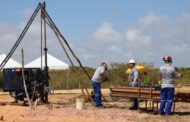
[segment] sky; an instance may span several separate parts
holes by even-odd
[[[61,32],[67,40],[76,54],[79,58],[84,66],[97,67],[103,60],[110,64],[114,62],[123,63],[127,63],[129,59],[134,59],[140,63],[153,63],[157,68],[163,64],[162,57],[168,55],[172,56],[174,65],[180,67],[190,67],[190,19],[190,0],[110,0],[46,0],[46,9],[49,14]],[[18,38],[39,2],[44,2],[41,0],[19,0],[15,1],[11,0],[2,0],[0,6],[0,54],[4,53],[7,54],[10,50]],[[40,13],[38,15],[33,23],[19,46],[12,57],[20,63],[21,57],[21,48],[24,48],[25,58],[25,63],[32,61],[40,56]],[[67,63],[69,62],[65,55],[54,34],[49,27],[47,29],[48,53],[49,53],[62,60]]]

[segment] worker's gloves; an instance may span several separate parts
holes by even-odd
[[[138,83],[136,82],[131,82],[130,85],[131,86],[133,87],[138,86]]]

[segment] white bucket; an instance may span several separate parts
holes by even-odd
[[[80,99],[76,99],[76,109],[81,110],[83,110],[84,109],[85,101],[83,98],[78,98]]]

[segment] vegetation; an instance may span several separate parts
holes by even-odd
[[[79,82],[81,81],[85,87],[89,88],[91,87],[89,78],[87,76],[84,72],[80,67],[72,67],[68,70],[50,70],[49,73],[51,80],[49,85],[55,89],[72,89],[81,88],[81,84]],[[107,72],[108,78],[109,76],[109,80],[108,82],[104,82],[102,85],[103,88],[108,88],[112,86],[119,85],[125,85],[129,84],[127,75],[125,72],[128,67],[127,64],[121,63],[112,63],[109,68]],[[154,67],[152,64],[141,64],[144,65],[149,68],[148,69],[147,75],[149,78],[151,82],[149,84],[155,85],[158,84],[158,75],[159,69],[155,68]],[[176,85],[181,84],[190,84],[190,68],[185,68],[181,67],[183,68],[177,68],[176,70],[184,75],[183,76],[183,77],[179,79],[176,80]],[[85,67],[86,71],[88,72],[91,77],[96,69]],[[0,74],[0,86],[2,89],[2,71]]]
[[[83,72],[81,68],[77,67],[72,67],[68,70],[55,70],[49,71],[49,74],[51,79],[50,84],[53,88],[58,89],[65,89],[69,88],[67,89],[79,88],[81,87],[80,80],[84,85],[86,87],[90,87],[90,81],[86,74]],[[85,68],[86,70],[89,74],[91,76],[93,75],[94,69],[92,68],[85,67],[87,68]]]
[[[82,70],[80,67],[73,67],[69,70],[63,71],[49,71],[51,79],[50,85],[56,89],[67,89],[79,88],[81,87],[79,81],[82,81],[85,87],[90,87],[90,81],[86,75]],[[108,88],[112,86],[119,85],[127,85],[129,84],[128,79],[128,75],[125,73],[127,68],[128,68],[127,64],[123,63],[111,63],[109,68],[107,72],[107,76],[109,77],[109,81],[108,82],[104,82],[102,85],[103,88]],[[149,85],[157,85],[158,83],[158,75],[159,69],[155,68],[154,67],[152,64],[139,64],[147,67],[147,76],[148,76],[150,81]],[[176,85],[181,84],[190,84],[190,68],[185,68],[181,67],[183,68],[177,68],[177,71],[183,74],[183,77],[176,80]],[[85,68],[90,75],[91,76],[92,76],[95,70],[95,69],[87,67],[85,67]]]

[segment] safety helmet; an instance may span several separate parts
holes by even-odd
[[[104,65],[107,66],[107,63],[105,62],[101,62],[101,64],[99,65],[104,66]]]
[[[164,56],[163,59],[164,62],[172,62],[172,57],[170,56]]]
[[[130,59],[128,63],[129,64],[135,64],[136,63],[134,59]]]

